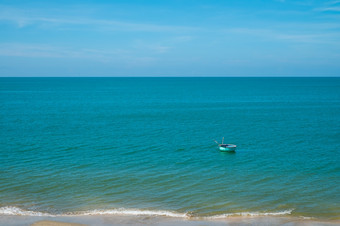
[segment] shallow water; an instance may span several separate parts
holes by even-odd
[[[271,216],[284,215],[310,217],[325,219],[337,219],[340,215],[340,163],[340,78],[0,78],[0,214],[29,215],[40,214],[55,215],[72,214],[85,215],[92,213],[125,213],[138,215],[148,211],[157,215],[192,216],[218,218],[232,216]],[[225,141],[238,146],[235,154],[218,152],[213,139],[220,140],[224,135]]]

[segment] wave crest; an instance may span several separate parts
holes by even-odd
[[[53,216],[53,215],[46,213],[34,211],[24,210],[20,208],[16,207],[7,206],[5,207],[0,207],[0,215],[7,215],[24,216]]]
[[[291,210],[286,210],[278,212],[248,212],[230,213],[224,214],[212,216],[210,217],[206,217],[209,219],[219,219],[224,218],[241,216],[242,217],[253,217],[270,216],[276,216],[289,215],[292,213],[293,209],[289,209]]]
[[[158,210],[146,210],[134,209],[130,209],[118,208],[120,209],[104,210],[96,210],[81,212],[76,213],[75,215],[125,215],[142,216],[140,215],[146,216],[144,215],[151,216],[162,216],[173,217],[182,218],[187,217],[187,213],[178,213],[170,211]]]
[[[132,209],[128,209],[122,208],[102,210],[95,210],[75,212],[71,212],[63,214],[54,214],[28,210],[24,210],[17,207],[7,206],[5,207],[0,207],[0,215],[30,216],[84,216],[107,215],[115,215],[138,216],[154,216],[179,218],[202,219],[212,220],[215,219],[221,219],[231,217],[238,217],[236,216],[245,217],[272,216],[277,216],[288,215],[292,213],[293,209],[281,211],[282,212],[249,212],[229,213],[217,215],[202,217],[198,215],[194,214],[190,212],[184,213],[180,213],[172,211],[160,210],[154,210]]]

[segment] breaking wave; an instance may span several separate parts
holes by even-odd
[[[230,217],[234,217],[238,216],[243,217],[253,217],[270,216],[278,216],[289,215],[292,213],[293,209],[289,209],[291,210],[286,210],[278,212],[245,212],[233,213],[229,213],[218,215],[211,216],[209,217],[205,217],[208,219],[221,219]]]
[[[74,212],[70,212],[62,214],[55,214],[36,211],[26,210],[16,207],[7,206],[5,207],[0,207],[0,215],[30,216],[82,216],[114,215],[137,216],[154,216],[179,218],[202,219],[212,220],[215,219],[220,219],[232,217],[247,217],[270,216],[277,216],[290,215],[293,210],[286,210],[278,212],[249,212],[229,213],[217,215],[207,216],[203,217],[189,212],[187,213],[180,213],[172,211],[160,210],[154,210],[132,209],[128,209],[122,208],[103,210],[97,210]]]
[[[0,207],[0,215],[8,215],[25,216],[53,216],[52,214],[35,211],[25,210],[22,209],[17,207],[5,206],[7,207]]]
[[[187,213],[178,213],[170,211],[156,210],[146,210],[134,209],[130,209],[118,208],[120,209],[104,210],[96,210],[80,212],[72,213],[69,215],[122,215],[141,216],[165,216],[170,217],[183,218],[187,217]]]

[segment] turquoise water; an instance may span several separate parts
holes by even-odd
[[[312,217],[323,219],[337,219],[340,215],[340,78],[0,78],[0,214],[49,214],[53,215],[64,214],[153,214],[172,216],[225,217],[235,215],[282,215]],[[226,142],[238,145],[235,154],[218,152],[213,139],[220,140],[224,136]]]

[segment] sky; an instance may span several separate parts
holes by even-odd
[[[121,76],[295,76],[340,76],[340,0],[109,0],[64,0],[36,1],[0,0],[0,77],[81,76]]]

